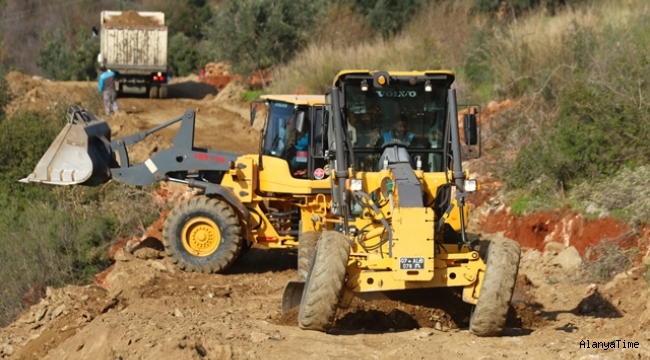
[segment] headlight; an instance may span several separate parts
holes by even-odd
[[[358,179],[351,179],[350,188],[351,191],[358,191],[362,190],[362,180]]]
[[[466,179],[468,180],[464,180],[464,191],[467,192],[474,192],[478,190],[479,188],[478,180],[474,179]]]

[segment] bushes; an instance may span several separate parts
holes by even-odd
[[[100,51],[99,38],[91,36],[90,31],[84,28],[68,30],[74,34],[71,38],[67,38],[65,30],[60,29],[53,33],[45,32],[42,37],[45,44],[39,51],[39,57],[36,63],[39,67],[46,71],[47,75],[54,80],[77,80],[81,81],[94,80],[97,76],[97,68],[96,61],[97,55]]]
[[[150,194],[153,186],[142,188],[112,182],[100,187],[59,187],[35,184],[21,184],[16,181],[29,174],[64,125],[64,111],[58,111],[53,114],[27,112],[17,113],[11,118],[0,121],[0,235],[0,278],[4,279],[0,301],[0,327],[9,323],[23,305],[20,298],[24,291],[35,284],[43,286],[61,286],[65,284],[87,283],[92,280],[92,276],[108,266],[108,248],[117,239],[140,233],[143,227],[155,220],[159,210],[152,200]]]
[[[320,12],[324,7],[324,2],[307,0],[291,1],[252,0],[240,1],[232,0],[225,2],[224,6],[217,9],[205,32],[206,38],[214,47],[215,58],[222,60],[229,59],[233,61],[233,68],[236,72],[247,75],[259,69],[286,62],[291,59],[295,52],[305,46]]]
[[[488,136],[500,142],[502,151],[506,154],[501,173],[509,188],[524,190],[550,199],[566,193],[582,182],[597,183],[608,177],[615,176],[626,167],[634,168],[645,163],[650,155],[649,102],[646,98],[650,85],[645,79],[650,78],[648,62],[650,43],[645,35],[650,29],[647,20],[650,14],[603,7],[585,10],[581,18],[565,17],[544,35],[537,32],[530,36],[519,36],[519,30],[513,27],[496,30],[502,36],[484,44],[485,55],[469,67],[468,75],[474,70],[485,80],[490,77],[481,75],[484,68],[488,68],[498,59],[516,59],[504,67],[495,66],[494,84],[505,83],[502,95],[515,98],[524,95],[518,106],[494,119]],[[541,39],[546,38],[546,53],[542,52]],[[533,56],[522,56],[524,48]],[[525,28],[530,29],[534,25],[530,23]]]

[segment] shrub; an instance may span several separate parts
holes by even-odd
[[[615,275],[627,269],[632,266],[639,255],[639,249],[635,248],[625,249],[616,244],[602,241],[600,244],[588,248],[583,259],[583,270],[587,281],[600,282],[606,281],[610,279]]]
[[[577,185],[572,192],[572,199],[584,207],[592,204],[611,213],[616,212],[625,220],[632,223],[650,223],[650,167],[646,165],[635,168],[623,168],[613,176],[609,178],[605,178],[599,181],[584,182]]]
[[[169,38],[168,61],[174,75],[179,76],[186,76],[190,74],[195,73],[198,68],[202,67],[199,63],[199,57],[198,52],[195,47],[190,38],[188,38],[184,33],[176,33]]]
[[[584,181],[593,182],[616,174],[624,167],[635,168],[645,163],[650,155],[650,131],[646,125],[650,121],[649,104],[645,97],[639,95],[650,90],[649,83],[638,80],[650,77],[650,69],[647,65],[650,45],[645,34],[650,28],[647,24],[648,13],[624,13],[628,20],[621,22],[617,13],[608,22],[594,15],[607,12],[593,10],[581,19],[565,19],[566,24],[556,27],[566,29],[548,41],[546,55],[534,56],[534,66],[508,66],[496,72],[505,76],[510,68],[513,78],[526,80],[512,81],[503,94],[510,96],[519,96],[522,90],[527,97],[512,111],[505,112],[493,120],[489,135],[506,146],[502,148],[504,163],[500,173],[510,189],[529,189],[550,198],[563,194]],[[527,43],[533,54],[539,54],[537,40],[516,37],[512,37]],[[488,65],[496,57],[505,57],[494,50],[499,48],[488,42],[491,56],[484,56]],[[503,52],[514,52],[514,47],[505,45]],[[509,30],[510,35],[519,31]]]
[[[374,2],[374,5],[371,9],[367,4],[363,7],[367,15],[368,22],[371,27],[382,35],[382,37],[387,38],[400,32],[416,11],[427,1],[423,0],[380,0]],[[367,1],[361,0],[360,3],[370,3]]]
[[[21,184],[16,181],[29,174],[59,132],[63,128],[66,106],[62,105],[51,113],[19,112],[10,118],[0,121],[0,234],[0,278],[4,279],[2,292],[0,296],[0,327],[8,324],[24,305],[21,301],[21,294],[36,283],[42,286],[88,283],[94,275],[108,265],[108,247],[117,239],[141,233],[144,227],[154,221],[160,209],[153,203],[150,193],[154,186],[138,187],[111,182],[100,187],[59,187],[35,184]]]
[[[259,69],[286,62],[292,58],[297,51],[303,48],[308,41],[311,27],[305,25],[314,23],[324,6],[324,2],[307,0],[291,1],[251,0],[241,1],[231,0],[225,2],[223,7],[216,8],[213,18],[205,29],[206,39],[213,44],[218,60],[233,60],[233,70],[244,75],[248,75]]]

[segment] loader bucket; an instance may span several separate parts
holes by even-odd
[[[297,281],[289,281],[286,286],[283,293],[281,310],[283,314],[287,312],[293,308],[299,306],[302,298],[303,291],[305,286],[305,282]]]
[[[97,118],[78,106],[73,106],[68,111],[66,115],[68,122],[36,166],[32,174],[19,181],[24,183],[34,182],[58,185],[73,185],[80,184],[94,186],[107,182],[111,178],[110,168],[115,163],[113,154],[110,148],[110,127],[105,121]]]

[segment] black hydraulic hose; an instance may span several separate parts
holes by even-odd
[[[389,251],[389,256],[392,257],[392,239],[393,235],[392,230],[386,219],[382,216],[380,219],[385,228],[388,233]],[[365,198],[368,202],[377,215],[381,216],[381,212],[380,211],[367,193],[360,191],[355,191],[354,195]]]
[[[289,210],[291,211],[283,212],[269,212],[269,216],[270,215],[277,217],[289,217],[298,213],[298,210]]]
[[[254,228],[253,226],[252,230],[256,230],[260,228],[262,225],[262,216],[256,209],[249,207],[247,207],[251,213],[255,214],[258,218],[258,223]]]

